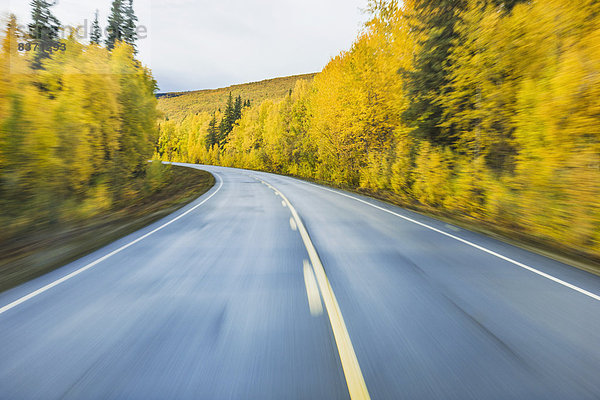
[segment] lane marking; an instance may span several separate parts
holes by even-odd
[[[431,226],[413,219],[376,205],[366,201],[344,193],[339,191],[334,190],[307,182],[301,181],[306,184],[324,190],[349,198],[398,217],[407,221],[413,223],[451,238],[491,255],[513,264],[521,268],[543,277],[580,293],[598,301],[600,301],[600,295],[595,294],[537,269],[517,261],[508,257],[464,239]]]
[[[111,252],[102,257],[67,275],[27,295],[20,298],[1,308],[0,309],[0,314],[1,314],[41,294],[62,283],[90,269],[100,263],[141,241],[180,219],[198,208],[209,200],[216,194],[218,193],[223,185],[223,180],[218,174],[214,173],[214,175],[218,177],[220,183],[216,190],[209,196],[201,202],[187,211],[158,227],[150,232]]]
[[[309,261],[305,259],[303,263],[303,267],[305,283],[306,287],[309,306],[310,312],[312,316],[318,316],[322,315],[323,311],[320,294],[318,288],[316,279]]]
[[[318,285],[324,302],[337,346],[349,393],[352,400],[366,400],[370,399],[366,384],[352,344],[338,303],[317,252],[304,225],[303,224],[297,212],[286,196],[277,189],[268,183],[254,176],[254,178],[261,182],[274,191],[284,200],[291,212],[309,256],[310,261],[312,264]]]
[[[290,217],[290,221],[289,219],[290,226],[293,231],[297,231],[297,226],[293,218],[294,217]]]
[[[284,207],[285,209],[286,205],[285,201],[281,200],[283,201],[281,202],[283,207]]]

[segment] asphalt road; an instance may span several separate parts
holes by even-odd
[[[600,399],[600,278],[513,246],[374,200],[275,175],[215,167],[201,167],[217,175],[216,187],[177,213],[73,263],[0,295],[0,399],[337,399],[369,397],[379,399]]]

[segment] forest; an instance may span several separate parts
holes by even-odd
[[[292,91],[278,99],[269,99],[246,106],[228,134],[218,143],[206,147],[211,114],[191,112],[176,121],[161,120],[156,154],[165,160],[187,161],[254,169],[301,177],[380,196],[403,205],[465,220],[515,236],[520,236],[598,259],[600,255],[600,3],[592,0],[545,0],[405,0],[371,0],[368,7],[370,17],[350,49],[333,58],[313,80],[299,80]],[[215,119],[224,118],[217,112]]]
[[[162,118],[170,120],[181,120],[192,114],[196,114],[206,113],[209,115],[218,110],[223,108],[227,101],[230,93],[236,96],[241,96],[245,99],[251,99],[251,101],[259,104],[264,101],[270,99],[280,99],[289,93],[290,89],[293,89],[298,80],[305,80],[312,81],[316,73],[300,75],[263,80],[264,81],[233,85],[225,88],[217,89],[209,89],[185,92],[179,92],[161,93],[157,94],[159,111],[163,114]]]
[[[114,0],[108,22],[108,35],[102,44],[97,12],[89,44],[80,42],[73,31],[67,35],[61,35],[59,22],[52,12],[52,4],[43,0],[32,0],[31,5],[31,22],[23,31],[15,17],[11,16],[1,38],[0,61],[0,206],[2,210],[0,221],[4,228],[0,238],[17,240],[23,234],[71,221],[84,220],[109,210],[129,205],[154,190],[156,181],[152,176],[161,173],[155,168],[148,170],[147,166],[157,139],[156,83],[149,69],[136,60],[135,14],[130,1]]]

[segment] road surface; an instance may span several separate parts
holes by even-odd
[[[0,295],[0,399],[350,399],[591,399],[600,399],[600,278],[513,246],[371,199],[275,175],[215,167],[201,167],[215,174],[218,184],[206,194],[178,212],[77,261]]]

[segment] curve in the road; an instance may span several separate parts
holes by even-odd
[[[192,212],[201,206],[217,194],[223,185],[223,181],[218,174],[214,173],[219,182],[217,189],[205,199],[193,207],[144,235],[130,242],[107,254],[67,275],[48,284],[0,308],[0,315],[37,296],[82,273],[92,268],[102,262],[145,239],[168,226]]]
[[[436,399],[598,399],[600,395],[600,322],[598,315],[600,277],[468,230],[456,230],[437,220],[369,198],[274,174],[209,166],[187,165],[214,173],[219,185],[180,211],[60,269],[0,295],[0,337],[0,397],[29,399],[110,398],[247,399],[313,398]]]
[[[529,271],[576,291],[600,302],[600,296],[577,286],[548,274],[537,269],[498,253],[459,237],[408,217],[402,215],[353,196],[337,191],[322,186],[318,186],[308,182],[305,182],[306,184],[349,198],[385,212],[443,235],[496,257]]]
[[[252,177],[268,187],[281,197],[283,204],[289,208],[307,251],[326,307],[332,330],[334,335],[345,376],[350,396],[352,400],[368,400],[370,397],[361,369],[337,300],[326,274],[319,256],[305,227],[298,213],[292,204],[282,192],[270,184],[256,177]]]

